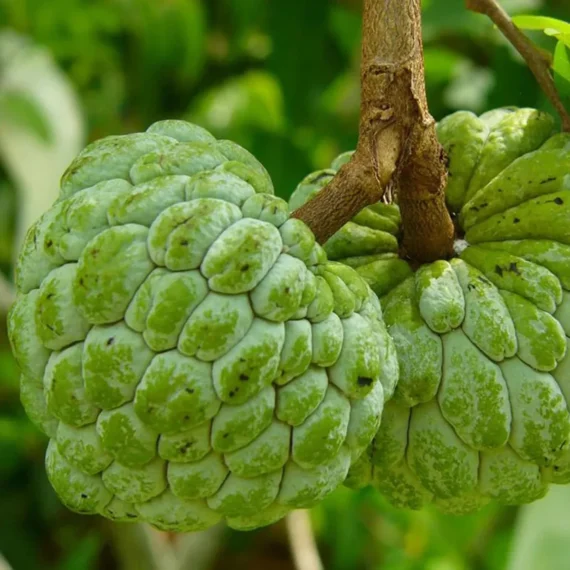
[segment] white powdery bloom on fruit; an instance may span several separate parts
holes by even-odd
[[[503,504],[523,504],[544,496],[550,483],[570,483],[570,195],[567,188],[570,171],[570,134],[554,134],[552,117],[533,109],[509,109],[493,110],[479,117],[469,112],[456,112],[438,123],[438,136],[449,158],[449,176],[445,199],[458,227],[454,258],[414,267],[398,256],[399,214],[397,204],[377,204],[366,209],[345,226],[323,247],[330,258],[356,268],[381,299],[384,319],[397,350],[401,375],[392,400],[387,403],[380,428],[371,446],[352,467],[346,483],[353,488],[372,484],[397,506],[417,508],[434,501],[441,510],[460,514],[476,510],[493,499]],[[296,208],[330,181],[349,153],[344,155],[327,170],[309,175],[294,192],[289,203]]]
[[[387,333],[378,299],[354,269],[329,261],[306,225],[289,217],[287,203],[273,195],[272,182],[262,165],[246,150],[229,141],[218,141],[202,128],[180,121],[161,121],[143,133],[105,138],[88,146],[65,171],[58,201],[28,232],[17,266],[18,297],[9,318],[10,340],[22,370],[21,397],[29,417],[50,437],[45,466],[51,483],[66,506],[80,513],[98,513],[115,520],[142,520],[164,530],[187,531],[203,529],[224,519],[235,528],[247,529],[272,523],[294,508],[312,507],[343,482],[351,465],[363,453],[378,430],[385,400],[391,397],[398,378],[398,365],[393,343]]]

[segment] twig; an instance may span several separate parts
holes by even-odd
[[[0,314],[8,312],[15,299],[15,294],[14,287],[7,280],[1,272],[0,274]]]
[[[309,511],[305,510],[296,510],[289,513],[286,518],[286,525],[293,559],[296,570],[323,570],[323,565],[320,559],[317,546],[310,519]]]
[[[524,59],[542,89],[561,118],[563,131],[570,131],[570,116],[560,98],[553,79],[548,61],[529,39],[513,22],[508,15],[496,0],[465,0],[466,8],[472,11],[486,15],[498,28]]]
[[[405,255],[420,261],[428,261],[450,255],[452,251],[454,228],[445,204],[444,189],[446,181],[446,171],[444,155],[436,137],[435,122],[429,113],[426,101],[422,44],[420,0],[364,0],[361,75],[361,104],[358,146],[351,161],[344,166],[330,184],[312,200],[292,214],[310,226],[318,241],[322,244],[361,209],[393,193],[397,193],[403,220],[403,247]]]

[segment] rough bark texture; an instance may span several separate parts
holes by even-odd
[[[444,190],[447,175],[443,151],[436,138],[435,123],[428,110],[425,92],[421,23],[420,0],[364,0],[361,75],[361,113],[358,145],[352,160],[344,166],[332,182],[315,198],[292,214],[309,224],[321,244],[364,207],[397,194],[402,211],[403,229],[402,255],[415,261],[424,262],[451,256],[454,236],[453,224],[445,205]]]

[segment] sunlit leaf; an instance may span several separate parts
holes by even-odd
[[[559,93],[567,107],[570,108],[570,54],[568,48],[560,40],[556,46],[554,54],[553,65],[555,83]]]
[[[546,16],[532,16],[523,15],[519,16],[514,16],[512,19],[515,24],[522,30],[541,30],[549,35],[570,34],[570,24],[561,20],[554,18],[549,18]]]

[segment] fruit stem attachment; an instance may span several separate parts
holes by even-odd
[[[550,63],[523,32],[515,25],[509,16],[496,0],[465,0],[466,9],[485,15],[491,20],[525,60],[541,88],[561,118],[562,128],[565,132],[570,132],[570,116],[560,98],[550,71]]]
[[[296,570],[325,570],[319,556],[318,550],[308,510],[294,510],[289,513],[286,518],[286,526],[290,544],[291,552],[294,564]]]
[[[303,220],[313,231],[319,243],[323,243],[363,208],[382,199],[389,201],[393,195],[397,195],[401,211],[403,228],[402,255],[415,261],[424,262],[451,256],[453,249],[454,227],[445,204],[444,190],[447,176],[444,152],[437,140],[434,120],[429,113],[425,92],[420,0],[364,0],[361,72],[361,104],[358,146],[351,161],[342,167],[331,183],[313,199],[294,212],[293,216]]]

